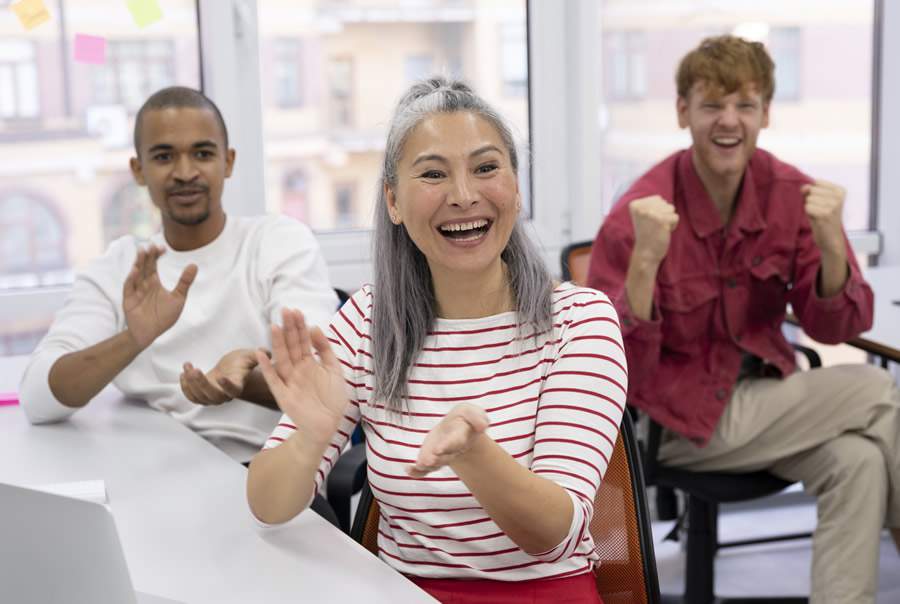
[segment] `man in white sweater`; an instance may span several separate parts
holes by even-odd
[[[31,423],[60,421],[84,406],[112,381],[125,395],[145,400],[150,406],[171,415],[241,461],[246,461],[260,448],[280,416],[257,369],[253,349],[270,345],[270,323],[280,320],[282,307],[302,309],[311,322],[327,326],[337,304],[319,248],[308,227],[285,217],[226,217],[220,202],[225,180],[231,174],[236,152],[228,147],[227,129],[217,107],[199,91],[174,86],[155,93],[141,108],[135,122],[135,157],[130,160],[135,182],[148,188],[151,199],[161,212],[163,230],[144,243],[129,235],[115,241],[77,277],[70,294],[49,331],[34,352],[21,383],[19,399]]]

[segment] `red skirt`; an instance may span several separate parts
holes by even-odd
[[[488,580],[440,579],[431,579],[408,576],[415,584],[443,604],[522,604],[526,603],[581,604],[603,604],[598,593],[593,573],[587,572],[580,575],[556,579],[541,579],[513,582]]]

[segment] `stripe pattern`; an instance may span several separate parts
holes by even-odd
[[[379,544],[382,559],[401,572],[425,578],[480,578],[509,581],[568,576],[587,572],[596,561],[588,528],[595,495],[607,467],[624,408],[627,388],[626,363],[617,315],[608,298],[601,292],[564,283],[553,291],[553,330],[537,334],[527,327],[517,332],[515,312],[468,320],[437,319],[410,374],[404,412],[390,414],[372,395],[373,385],[370,327],[373,292],[368,285],[354,295],[333,319],[328,336],[354,395],[316,477],[317,492],[359,421],[366,435],[369,482],[381,509]],[[515,459],[536,474],[560,484],[572,498],[575,512],[568,536],[552,550],[536,555],[526,554],[500,530],[452,470],[446,467],[419,480],[406,476],[405,467],[413,463],[426,434],[456,405],[464,402],[484,407],[491,422],[488,434]],[[280,445],[295,429],[290,419],[285,415],[266,443],[267,448]]]

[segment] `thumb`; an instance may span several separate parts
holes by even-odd
[[[194,264],[190,264],[184,269],[176,286],[173,291],[181,297],[186,297],[189,289],[195,279],[198,272],[198,267]]]

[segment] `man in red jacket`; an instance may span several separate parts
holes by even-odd
[[[679,126],[690,129],[693,145],[667,158],[641,177],[617,203],[605,221],[594,243],[588,283],[613,298],[620,316],[629,368],[629,401],[666,428],[659,455],[664,463],[693,470],[743,472],[766,469],[789,480],[802,481],[807,492],[817,497],[819,520],[813,544],[812,602],[874,602],[881,527],[888,526],[900,548],[900,395],[889,373],[869,365],[847,365],[796,373],[794,352],[780,331],[788,302],[808,335],[828,345],[845,341],[871,327],[874,295],[860,272],[842,226],[843,188],[823,180],[814,180],[755,145],[760,130],[768,125],[769,106],[774,90],[774,65],[762,45],[728,35],[705,40],[682,60],[677,75]]]

